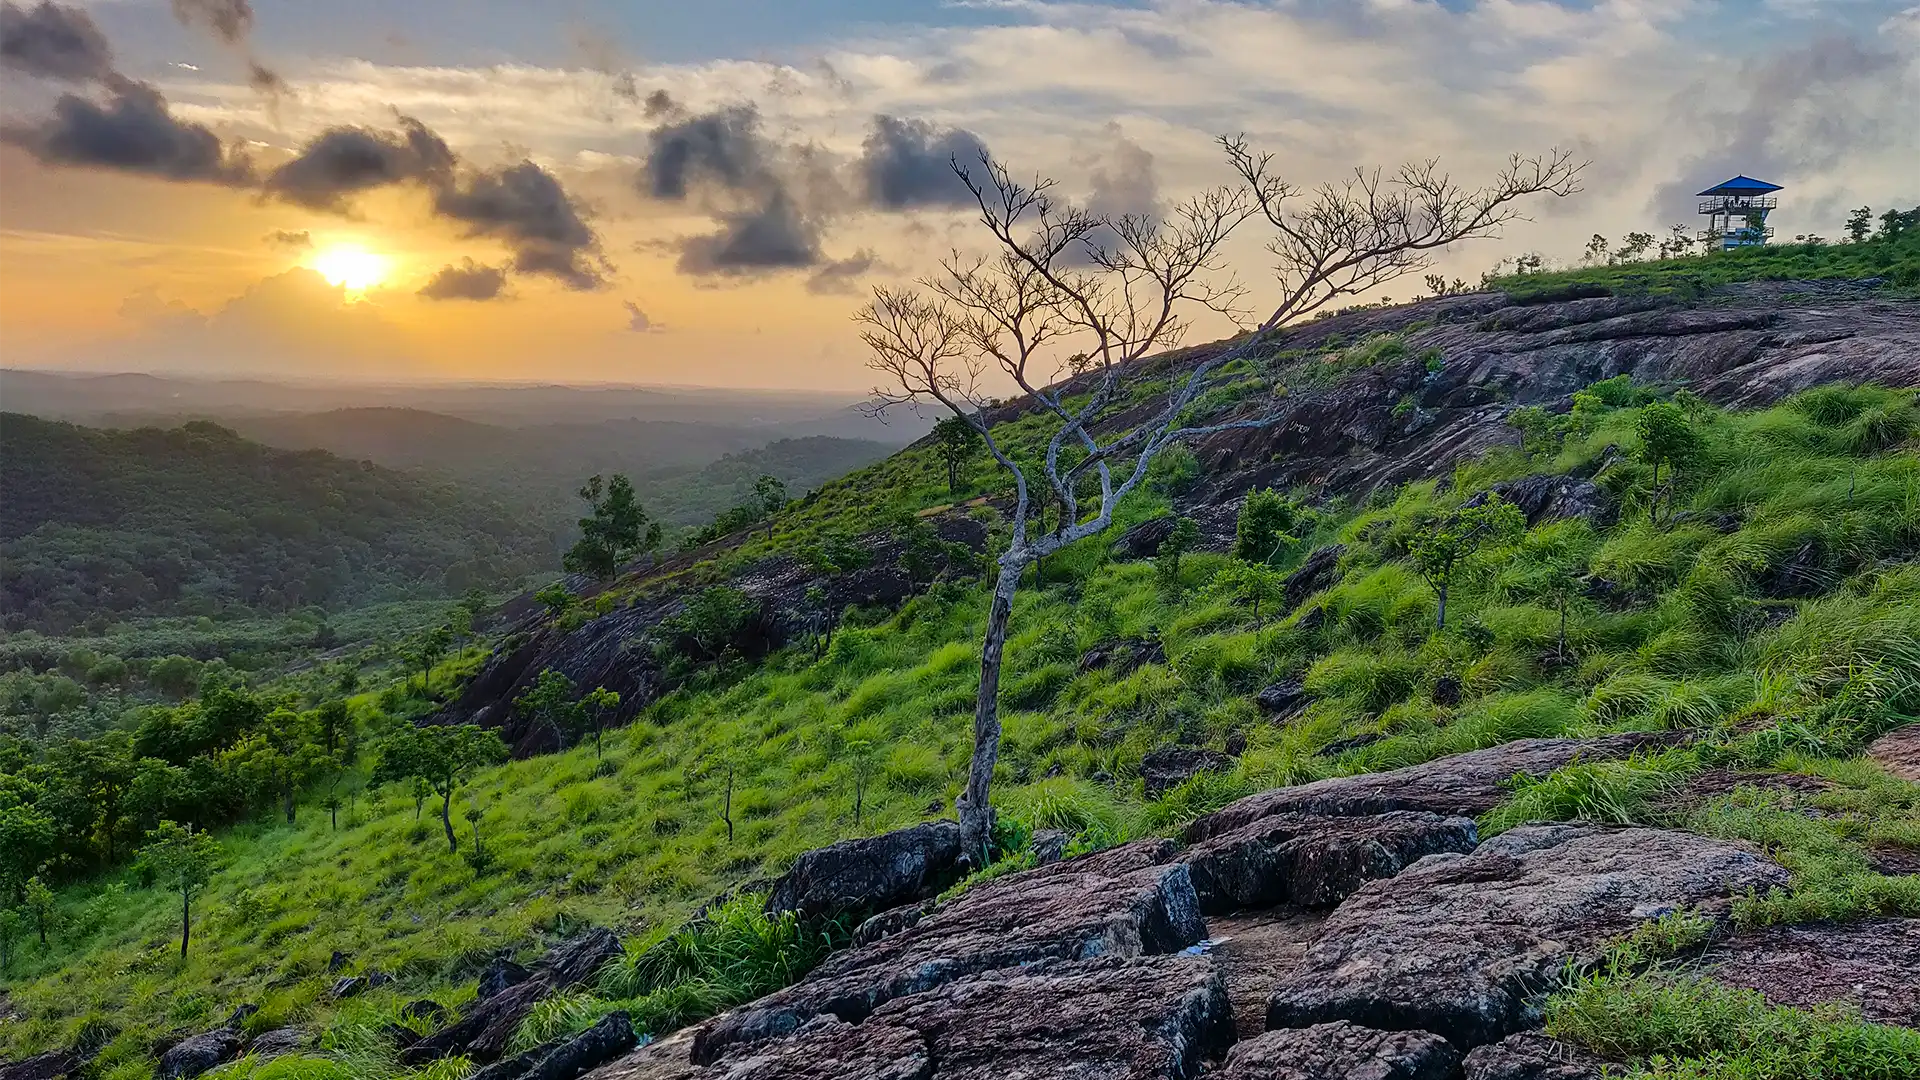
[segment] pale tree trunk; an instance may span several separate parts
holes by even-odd
[[[955,806],[962,830],[962,849],[968,858],[977,859],[976,867],[985,867],[990,861],[990,842],[994,819],[989,793],[1002,735],[997,699],[1004,648],[1013,602],[1021,576],[1029,560],[1010,553],[1004,558],[994,589],[983,640],[982,663],[974,723],[974,746],[966,788]]]

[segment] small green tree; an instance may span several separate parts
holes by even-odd
[[[1436,628],[1444,630],[1450,589],[1461,566],[1475,551],[1512,544],[1525,534],[1526,517],[1517,507],[1494,495],[1477,505],[1465,507],[1450,516],[1426,522],[1423,529],[1408,545],[1408,554],[1416,570],[1435,592],[1437,600]]]
[[[603,687],[597,687],[582,699],[581,704],[593,730],[596,761],[601,760],[603,752],[603,736],[607,721],[620,704],[621,698],[619,693]]]
[[[534,724],[547,727],[553,732],[559,749],[565,749],[570,735],[577,736],[584,725],[584,710],[576,696],[574,683],[561,672],[548,667],[538,675],[533,686],[514,700],[515,710]]]
[[[1872,234],[1874,217],[1870,207],[1862,206],[1850,212],[1847,219],[1846,229],[1850,242],[1857,244],[1866,242]]]
[[[604,582],[617,575],[620,566],[643,553],[658,548],[662,537],[661,525],[651,521],[637,498],[631,482],[625,475],[614,474],[609,481],[598,475],[592,476],[577,494],[589,504],[589,515],[578,520],[582,536],[563,556],[563,567],[570,572],[584,574]]]
[[[406,726],[383,743],[374,776],[377,781],[414,779],[441,798],[440,816],[450,852],[458,851],[457,838],[451,823],[451,802],[456,791],[478,768],[504,761],[509,752],[497,732],[470,725]],[[416,785],[416,799],[424,797]]]
[[[1249,563],[1269,563],[1300,540],[1295,534],[1304,523],[1306,515],[1298,505],[1286,496],[1271,489],[1261,489],[1248,492],[1239,511],[1233,553],[1236,558]]]
[[[1192,550],[1198,541],[1198,525],[1191,517],[1177,518],[1166,537],[1159,546],[1155,561],[1161,579],[1168,584],[1178,584],[1180,561],[1184,554]]]
[[[421,687],[423,696],[431,697],[431,678],[433,669],[447,654],[453,632],[445,625],[428,630],[417,642],[412,653],[412,658],[421,671]]]
[[[933,432],[935,449],[946,470],[950,495],[958,495],[961,469],[971,460],[984,443],[972,423],[960,416],[949,416],[935,423]]]
[[[39,943],[44,950],[48,943],[48,934],[55,915],[55,896],[51,889],[37,876],[29,879],[25,887],[25,910],[29,913],[37,933]]]
[[[1249,604],[1257,623],[1264,626],[1261,610],[1263,604],[1277,606],[1285,595],[1285,575],[1267,564],[1235,561],[1215,578],[1215,586],[1242,603]]]
[[[853,790],[855,825],[857,831],[862,825],[864,798],[872,778],[877,774],[879,766],[878,756],[872,743],[865,740],[853,740],[847,744],[845,751],[849,776]]]
[[[180,955],[183,961],[188,954],[193,898],[210,880],[218,854],[218,846],[209,834],[184,827],[172,821],[162,821],[149,835],[147,844],[140,852],[140,861],[152,874],[157,884],[179,895],[181,902],[181,932]]]
[[[1656,402],[1642,407],[1635,419],[1635,429],[1640,441],[1636,456],[1653,467],[1648,502],[1650,524],[1660,525],[1660,510],[1663,500],[1671,512],[1673,488],[1681,470],[1699,461],[1704,451],[1704,442],[1682,406],[1673,402]],[[1661,470],[1664,465],[1669,471],[1669,479],[1662,485]]]
[[[784,483],[776,477],[769,474],[764,474],[756,479],[753,489],[753,506],[759,516],[765,518],[767,525],[767,538],[771,538],[775,515],[788,503],[788,496]]]
[[[557,621],[570,612],[577,602],[576,598],[566,588],[564,582],[556,581],[537,591],[534,598],[546,608],[550,619]]]

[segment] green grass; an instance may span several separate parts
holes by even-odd
[[[1260,620],[1209,586],[1222,556],[1189,555],[1171,586],[1149,564],[1113,562],[1101,537],[1049,559],[1045,588],[1022,590],[1007,653],[1005,735],[996,792],[1011,829],[1067,828],[1081,850],[1177,828],[1236,797],[1277,785],[1394,767],[1524,737],[1682,728],[1706,744],[1698,763],[1822,772],[1835,785],[1817,822],[1745,792],[1701,810],[1692,827],[1769,846],[1795,873],[1791,891],[1742,901],[1747,922],[1920,909],[1864,864],[1869,843],[1920,841],[1912,788],[1845,761],[1872,737],[1920,713],[1920,458],[1885,433],[1913,430],[1911,391],[1821,391],[1760,413],[1700,413],[1708,460],[1682,477],[1675,511],[1737,518],[1733,532],[1688,521],[1651,530],[1629,475],[1601,473],[1627,504],[1623,525],[1559,522],[1533,530],[1514,551],[1483,553],[1454,582],[1447,632],[1433,633],[1433,596],[1401,559],[1419,520],[1502,478],[1596,461],[1605,445],[1634,446],[1630,413],[1604,412],[1591,429],[1533,457],[1502,455],[1460,472],[1452,484],[1414,484],[1361,507],[1333,505],[1290,560],[1335,539],[1349,546],[1338,581],[1285,620]],[[396,1075],[378,1031],[413,997],[457,1005],[483,963],[505,947],[525,957],[587,925],[617,926],[638,941],[604,984],[544,1006],[522,1036],[534,1042],[626,1007],[643,1030],[662,1030],[794,976],[823,945],[732,904],[709,929],[678,929],[705,900],[784,870],[804,849],[945,814],[962,782],[985,596],[977,583],[949,583],[891,613],[867,613],[838,631],[824,658],[799,649],[695,681],[608,737],[604,767],[588,747],[483,771],[460,795],[456,813],[471,805],[495,862],[476,873],[396,786],[359,795],[335,831],[311,801],[293,826],[262,818],[223,835],[224,865],[198,904],[193,955],[178,962],[174,902],[128,870],[63,888],[52,947],[23,946],[7,991],[27,1020],[0,1026],[0,1053],[12,1055],[66,1043],[88,1024],[113,1028],[107,1066],[138,1074],[153,1032],[209,1026],[242,1001],[262,1005],[257,1024],[297,1023],[325,1033],[322,1056],[360,1076]],[[830,486],[704,574],[875,520],[951,503],[941,465],[915,449]],[[1490,832],[1536,818],[1638,821],[1693,760],[1676,755],[1573,768],[1524,786],[1484,823]],[[1234,769],[1201,776],[1150,804],[1138,779],[1141,756],[1175,738],[1219,748],[1231,733],[1247,742]],[[1082,651],[1113,638],[1157,636],[1170,659],[1126,673],[1077,669]],[[1556,657],[1560,613],[1544,590],[1557,576],[1608,575],[1621,599],[1570,606],[1566,663]],[[326,961],[336,948],[400,981],[345,1003],[328,999]],[[1277,678],[1303,678],[1318,697],[1301,717],[1275,725],[1252,704],[1251,693]],[[871,744],[879,762],[856,830],[849,743]],[[370,719],[400,720],[412,707],[398,694],[366,693],[355,706]],[[326,1060],[300,1060],[233,1075],[328,1075]],[[734,765],[733,839],[721,817],[724,764]],[[1127,505],[1122,523],[1165,511],[1154,492]],[[1819,571],[1814,587],[1781,587],[1786,566]],[[1031,452],[1044,429],[1029,418],[1009,440]],[[984,466],[968,470],[966,499],[993,485]],[[1371,744],[1326,754],[1329,743],[1365,735]],[[471,670],[476,653],[443,671]]]
[[[1777,244],[1710,253],[1702,256],[1628,263],[1508,276],[1487,281],[1487,287],[1505,290],[1523,301],[1556,298],[1579,286],[1599,286],[1618,295],[1664,295],[1697,296],[1714,286],[1750,281],[1843,280],[1882,278],[1891,286],[1909,288],[1920,284],[1920,229],[1911,229],[1890,240],[1877,239],[1861,244]]]

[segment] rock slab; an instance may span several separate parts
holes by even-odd
[[[1235,1045],[1220,1070],[1209,1075],[1211,1080],[1455,1080],[1461,1057],[1446,1040],[1423,1031],[1380,1031],[1341,1021],[1299,1029],[1273,1031]]]
[[[1602,1080],[1609,1063],[1585,1051],[1561,1042],[1538,1032],[1522,1032],[1497,1042],[1474,1049],[1466,1057],[1463,1070],[1464,1080]]]
[[[802,854],[791,871],[775,883],[766,902],[767,912],[793,911],[806,918],[829,917],[851,911],[876,912],[931,895],[954,877],[961,850],[959,823],[943,819],[871,837],[854,838]]]
[[[1234,831],[1200,842],[1181,857],[1190,870],[1202,912],[1208,915],[1288,903],[1309,909],[1337,904],[1369,880],[1390,877],[1429,854],[1471,852],[1479,840],[1473,820],[1422,812],[1403,812],[1342,818],[1286,813],[1258,819]]]
[[[1920,1028],[1920,919],[1886,919],[1840,924],[1819,923],[1773,927],[1739,933],[1709,949],[1701,959],[1702,968],[1718,982],[1763,993],[1774,1005],[1811,1008],[1832,1002],[1856,1006],[1868,1021]]]
[[[1366,883],[1333,912],[1291,977],[1277,988],[1268,1004],[1268,1028],[1296,1028],[1342,1020],[1385,1030],[1423,1030],[1442,1036],[1464,1051],[1539,1024],[1541,999],[1566,966],[1595,962],[1611,941],[1663,912],[1722,904],[1734,895],[1786,885],[1787,872],[1743,846],[1667,830],[1557,825],[1523,827],[1486,842],[1469,855],[1433,855],[1395,877]]]

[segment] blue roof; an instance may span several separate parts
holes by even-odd
[[[1748,195],[1761,194],[1782,190],[1781,186],[1755,179],[1744,175],[1740,175],[1699,193],[1698,196],[1728,195]]]

